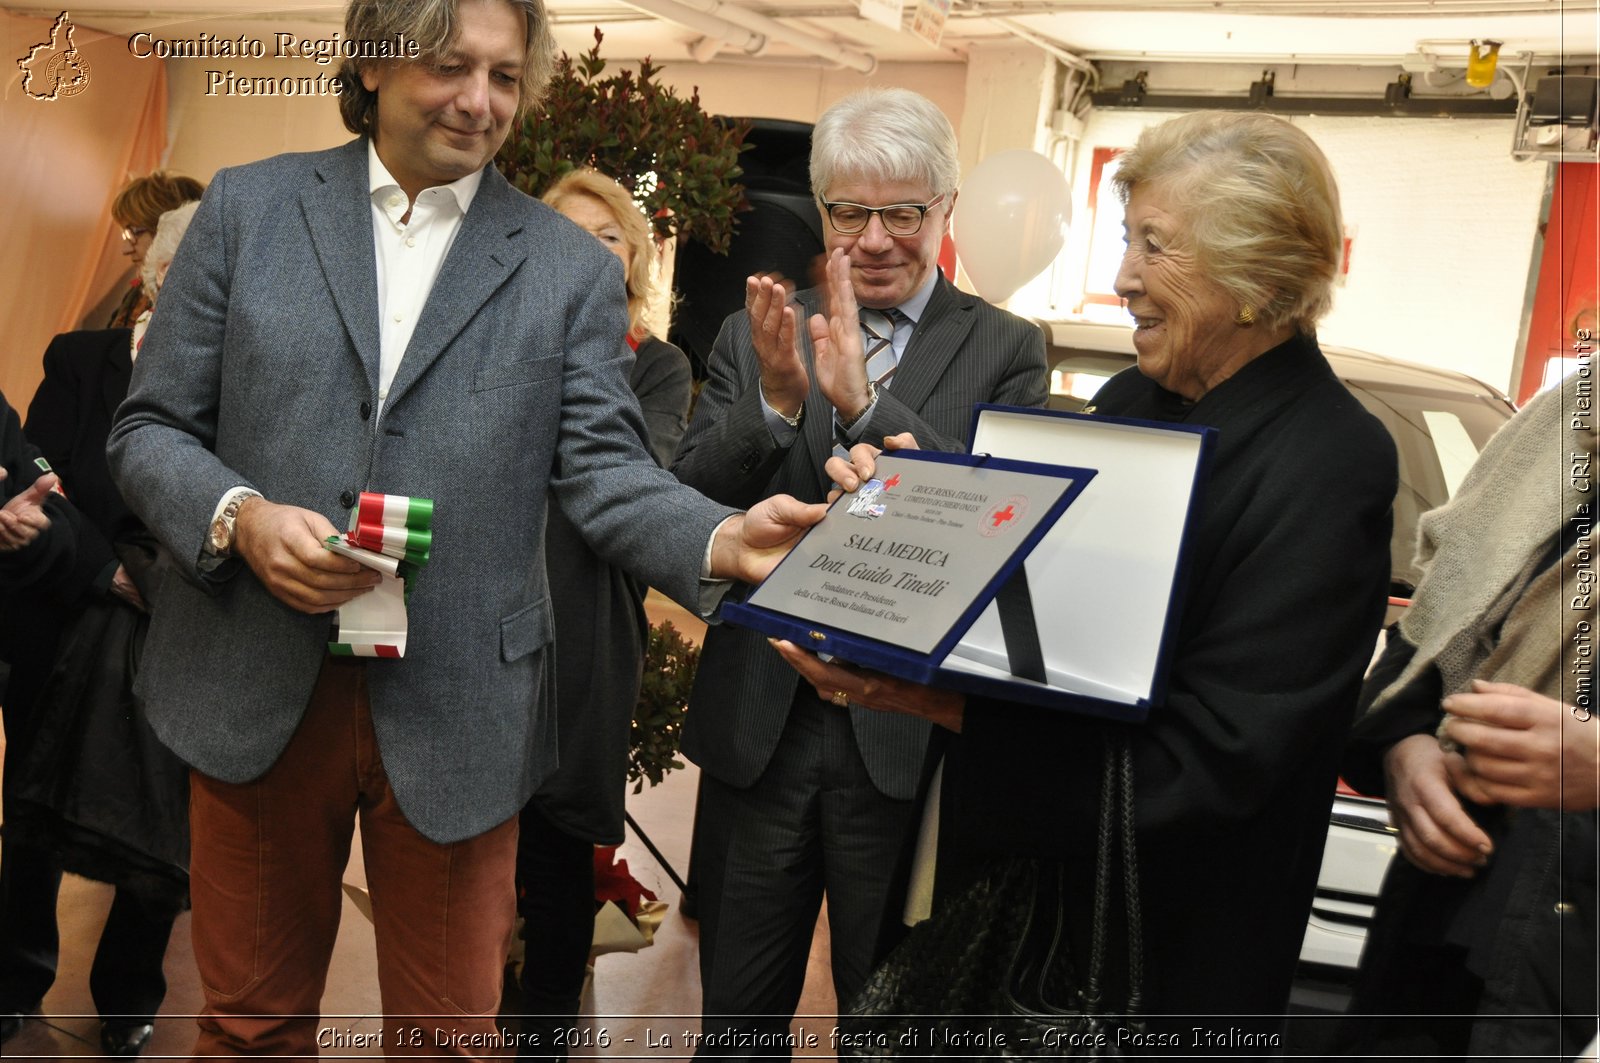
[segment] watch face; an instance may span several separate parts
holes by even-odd
[[[222,516],[214,520],[210,530],[210,544],[213,550],[219,552],[227,550],[231,545],[231,529],[228,522]]]

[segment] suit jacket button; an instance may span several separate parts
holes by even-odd
[[[340,503],[343,508],[350,509],[356,504],[356,497],[353,492],[346,490],[340,494]]]
[[[360,416],[363,421],[369,420],[371,415],[371,408],[370,403],[363,401],[360,405],[359,410]]]

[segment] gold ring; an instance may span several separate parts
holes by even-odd
[[[849,703],[849,696],[845,691],[839,690],[834,693],[830,699],[832,704],[839,707],[846,707]]]

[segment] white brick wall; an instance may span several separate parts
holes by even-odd
[[[1319,333],[1325,341],[1463,371],[1509,392],[1534,252],[1537,226],[1547,175],[1547,164],[1510,161],[1511,120],[1310,117],[1292,119],[1315,139],[1328,156],[1338,178],[1346,224],[1356,229],[1351,271]],[[1050,307],[1048,277],[1035,281],[1009,303],[1012,310],[1031,317],[1069,312],[1081,288],[1088,236],[1087,196],[1093,147],[1129,147],[1143,127],[1172,117],[1171,113],[1102,110],[1091,113],[1074,176],[1074,230],[1058,267],[1057,306]]]

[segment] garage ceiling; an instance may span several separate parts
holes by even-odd
[[[1503,57],[1531,51],[1540,64],[1592,65],[1600,36],[1600,5],[1590,0],[954,0],[939,47],[908,32],[917,0],[906,0],[901,31],[864,19],[852,0],[548,0],[560,47],[572,53],[588,48],[595,25],[606,32],[605,54],[612,58],[651,56],[658,61],[681,61],[696,55],[714,62],[750,60],[833,65],[840,60],[863,69],[862,56],[877,61],[962,62],[973,43],[1024,37],[1093,59],[1392,64],[1421,49],[1443,57],[1465,57],[1470,39],[1491,38],[1504,41]],[[277,0],[261,5],[202,0],[94,0],[69,7],[75,23],[120,35],[147,29],[158,36],[265,36],[278,31],[325,37],[341,27],[343,4],[321,0]],[[12,12],[52,17],[61,9],[57,3],[6,4]]]

